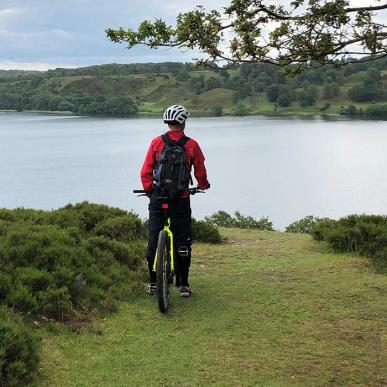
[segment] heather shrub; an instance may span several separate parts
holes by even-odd
[[[369,257],[378,270],[384,270],[387,266],[387,216],[375,215],[351,215],[335,221],[331,220],[318,223],[312,227],[312,235],[317,240],[322,240],[328,242],[331,247],[336,251],[343,252],[355,252]]]
[[[199,242],[216,244],[221,242],[221,237],[218,228],[214,225],[206,221],[198,221],[192,218],[192,239]]]
[[[72,318],[81,309],[106,309],[106,305],[115,305],[119,292],[110,289],[126,286],[131,291],[140,285],[140,264],[145,252],[145,228],[140,219],[132,213],[106,206],[84,202],[76,205],[69,205],[61,209],[49,212],[20,209],[14,210],[0,210],[0,259],[0,301],[5,305],[25,314],[55,319],[61,321]]]
[[[272,222],[267,217],[263,217],[258,220],[250,216],[242,215],[239,211],[235,211],[234,215],[230,215],[230,214],[224,211],[219,211],[204,219],[215,226],[221,227],[232,228],[251,229],[260,230],[273,231]]]
[[[13,387],[26,386],[32,382],[38,370],[39,359],[38,355],[39,347],[39,343],[36,337],[26,328],[12,320],[9,313],[3,308],[0,308],[0,385]]]
[[[285,229],[285,232],[296,233],[304,233],[311,234],[313,226],[320,222],[330,220],[327,218],[320,218],[309,215],[288,225]]]
[[[111,239],[115,239],[122,242],[129,242],[138,239],[146,239],[146,234],[145,229],[143,224],[139,218],[133,214],[127,214],[120,216],[106,219],[97,224],[94,231],[96,235],[104,236]]]
[[[0,210],[0,301],[1,305],[0,314],[0,386],[19,386],[31,383],[38,367],[38,349],[36,340],[23,327],[22,322],[27,325],[35,321],[55,320],[62,322],[90,312],[110,313],[116,310],[118,300],[129,300],[137,292],[143,279],[143,272],[140,264],[145,254],[144,225],[134,214],[105,206],[90,204],[85,202],[77,205],[69,205],[61,209],[49,212],[22,209],[12,210]],[[3,316],[7,307],[17,314],[18,320],[14,322]]]

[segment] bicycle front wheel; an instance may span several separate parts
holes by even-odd
[[[157,249],[156,277],[157,289],[158,306],[161,313],[165,313],[168,309],[169,303],[169,280],[171,272],[170,264],[169,247],[169,240],[168,235],[163,229],[159,234]]]

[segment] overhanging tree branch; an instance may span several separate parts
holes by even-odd
[[[337,62],[337,58],[345,59],[347,55],[354,53],[375,59],[377,54],[384,55],[387,51],[386,41],[387,29],[385,25],[375,21],[378,11],[387,9],[387,4],[377,6],[349,7],[349,0],[293,0],[287,10],[284,6],[270,4],[267,0],[230,0],[230,5],[221,12],[215,10],[207,11],[200,6],[192,11],[179,14],[174,28],[158,18],[155,22],[145,21],[139,25],[138,30],[108,29],[106,34],[113,42],[126,43],[128,48],[138,45],[144,45],[152,48],[165,47],[178,47],[182,49],[198,49],[208,56],[200,62],[212,63],[219,60],[232,63],[262,62],[285,66],[292,64],[299,64],[306,69],[311,61],[323,65]],[[231,39],[225,40],[225,31],[230,31]],[[342,60],[343,65],[349,62]]]
[[[384,5],[377,6],[359,7],[347,8],[346,7],[345,12],[359,12],[368,11],[366,12],[376,11],[380,10],[387,9],[387,4],[382,4]]]

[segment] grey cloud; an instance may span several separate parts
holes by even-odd
[[[163,2],[155,0],[21,0],[0,0],[0,65],[6,62],[47,64],[57,66],[76,66],[104,63],[118,62],[122,63],[172,60],[177,61],[189,61],[199,53],[188,52],[184,53],[174,49],[151,50],[143,47],[127,50],[121,45],[114,44],[106,39],[104,30],[109,27],[130,27],[134,28],[144,19],[162,18],[173,24],[178,13],[192,9],[198,4],[202,4],[208,9],[220,9],[228,4],[231,0],[167,0]],[[358,3],[367,0],[352,0]],[[280,0],[284,4],[290,1]],[[371,5],[377,0],[370,0]]]
[[[96,63],[121,62],[179,60],[190,61],[195,54],[191,53],[182,53],[176,50],[151,50],[141,47],[125,51],[124,46],[111,43],[105,36],[105,29],[109,27],[136,27],[141,20],[160,17],[173,23],[177,14],[186,9],[190,9],[196,5],[196,0],[178,1],[169,1],[165,4],[152,0],[148,1],[140,0],[113,0],[109,1],[75,0],[60,1],[56,0],[39,0],[35,1],[21,0],[1,0],[0,5],[0,63],[5,61],[50,63],[57,65],[87,65]],[[210,7],[220,3],[210,0],[201,3]]]

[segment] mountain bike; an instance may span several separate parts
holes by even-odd
[[[173,203],[169,197],[162,196],[157,198],[161,201],[162,214],[164,227],[159,233],[156,253],[154,261],[153,269],[156,273],[156,282],[158,306],[160,313],[166,313],[169,306],[170,290],[170,286],[173,282],[175,275],[174,243],[173,234],[171,230],[171,219],[169,216],[169,211],[170,207]],[[189,191],[190,195],[194,195],[197,193],[205,193],[198,188],[190,188]],[[134,190],[133,193],[140,194],[137,196],[148,196],[147,192],[143,190]]]

